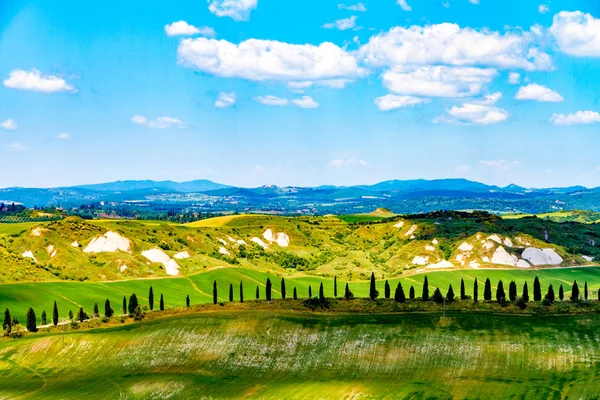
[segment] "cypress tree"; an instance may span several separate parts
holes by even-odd
[[[130,297],[129,299],[128,310],[130,315],[133,315],[134,312],[136,307],[138,307],[139,304],[138,303],[137,297],[134,292]]]
[[[475,278],[474,282],[473,295],[473,300],[474,302],[478,302],[478,282],[476,278]]]
[[[12,327],[11,318],[10,312],[8,308],[5,309],[3,325],[3,330],[7,330],[8,333],[10,333]]]
[[[460,295],[460,299],[463,300],[465,300],[467,298],[466,293],[464,279],[461,279]]]
[[[123,297],[122,308],[123,314],[127,314],[127,305],[126,298],[125,296]]]
[[[259,292],[259,287],[258,284],[256,288],[256,292],[255,296],[256,300],[259,300],[260,297]]]
[[[395,290],[394,299],[396,302],[400,303],[404,303],[406,300],[405,294],[403,290],[402,284],[399,282]]]
[[[533,288],[534,294],[534,301],[541,301],[542,297],[541,290],[541,286],[538,277],[536,276],[534,280],[534,290]]]
[[[150,285],[148,299],[149,305],[149,309],[152,310],[153,310],[154,304],[154,300],[153,287],[151,286]]]
[[[428,280],[426,276],[425,275],[422,291],[422,301],[428,301],[429,299],[429,295]]]
[[[587,282],[588,281],[584,282],[584,297],[587,302],[588,299],[588,287]]]
[[[561,283],[559,290],[559,298],[561,302],[564,300],[564,291],[563,286]]]
[[[164,311],[165,308],[164,303],[164,298],[162,292],[160,298],[159,307],[160,311]]]
[[[41,321],[42,325],[46,325],[47,323],[47,318],[45,310],[43,310],[41,316]]]
[[[80,322],[81,324],[84,321],[85,317],[85,313],[82,306],[80,308],[77,314],[77,318]]]
[[[374,273],[372,273],[370,281],[370,288],[369,297],[371,300],[375,300],[378,296],[379,294],[377,290],[376,291],[376,286]]]
[[[497,287],[496,296],[496,301],[499,303],[501,303],[505,302],[506,298],[505,292],[503,286],[503,282],[500,280]]]
[[[522,295],[522,299],[525,303],[529,302],[528,286],[526,280],[523,287]]]
[[[99,312],[97,303],[95,303],[94,306],[93,311],[95,319],[96,318],[100,317],[99,316]]]
[[[58,309],[56,301],[54,301],[53,312],[53,317],[52,321],[55,326],[58,324],[59,316]]]
[[[574,281],[574,283],[572,287],[571,296],[571,300],[572,302],[576,302],[579,301],[580,292],[579,291],[578,285],[576,281]]]
[[[415,298],[415,291],[413,286],[411,285],[410,289],[409,290],[409,298],[412,300],[416,299]]]
[[[350,300],[354,298],[354,296],[353,294],[349,288],[349,284],[347,282],[345,288],[345,293],[344,297],[346,300]]]
[[[37,332],[36,317],[34,310],[30,307],[27,312],[26,317],[26,327],[29,332]]]
[[[213,284],[213,304],[215,304],[216,305],[218,301],[217,290],[217,281],[215,280]]]
[[[230,284],[229,293],[229,301],[232,302],[233,302],[233,296],[234,298],[233,290],[233,286],[234,285]]]
[[[309,285],[308,290],[308,297],[309,299],[312,298],[312,289],[311,285]]]
[[[297,300],[297,291],[296,287],[294,287],[293,292],[293,299],[296,300]]]
[[[488,277],[485,282],[484,289],[484,300],[486,301],[490,301],[492,298],[491,283]]]
[[[446,299],[448,302],[452,302],[454,300],[455,296],[453,289],[451,284],[450,283],[449,288],[446,297]]]
[[[73,320],[74,316],[72,310],[69,310],[69,311],[68,315],[70,320]]]
[[[105,304],[105,309],[104,313],[106,317],[110,318],[114,313],[113,309],[111,308],[111,304],[109,299],[106,299]]]
[[[433,301],[437,303],[440,303],[444,301],[444,297],[443,297],[439,288],[436,288],[432,297]]]
[[[244,301],[243,287],[243,283],[244,282],[240,281],[240,302],[243,303]]]
[[[325,299],[324,292],[323,284],[321,281],[319,292],[319,298],[320,300],[324,300]]]
[[[385,298],[388,299],[389,299],[391,294],[391,290],[390,286],[388,282],[388,280],[385,281],[385,286],[384,290]]]
[[[545,297],[545,298],[549,303],[553,303],[555,300],[555,295],[554,290],[552,284],[550,284],[548,288],[548,291]]]
[[[517,297],[517,288],[516,283],[515,281],[511,281],[509,285],[509,299],[511,302],[515,302]]]
[[[281,293],[282,299],[286,299],[286,287],[284,278],[282,278],[281,283]]]
[[[271,301],[271,292],[272,288],[271,286],[271,282],[269,278],[267,278],[266,285],[266,299],[267,301]]]
[[[337,276],[334,276],[334,298],[337,298]]]
[[[189,308],[190,306],[190,300],[189,293],[186,297],[186,307]]]

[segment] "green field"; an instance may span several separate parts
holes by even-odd
[[[188,399],[192,398],[331,399],[393,398],[404,399],[485,399],[489,398],[548,399],[590,399],[599,397],[600,318],[596,316],[562,317],[527,317],[456,315],[440,316],[431,314],[334,316],[302,314],[270,313],[263,311],[201,314],[168,318],[119,327],[61,334],[47,334],[0,342],[0,396],[7,398],[77,399]]]
[[[33,306],[39,321],[43,310],[50,316],[54,300],[58,303],[60,318],[67,319],[69,309],[75,312],[80,307],[91,313],[93,306],[97,302],[102,312],[105,299],[109,298],[115,310],[121,310],[122,298],[136,292],[141,304],[147,304],[148,289],[152,285],[157,305],[160,294],[164,295],[166,307],[184,306],[186,294],[190,296],[192,304],[211,303],[213,282],[217,280],[219,301],[228,302],[229,285],[234,284],[234,301],[239,301],[239,283],[243,283],[246,300],[254,299],[256,288],[259,287],[261,300],[265,298],[265,282],[268,277],[273,283],[273,297],[280,298],[280,276],[241,268],[220,268],[182,278],[145,279],[111,282],[48,282],[5,284],[0,285],[0,310],[8,308],[23,322],[28,308]],[[465,270],[432,272],[425,274],[418,274],[389,280],[393,291],[398,282],[402,283],[407,296],[410,286],[414,286],[417,297],[421,294],[424,275],[428,277],[431,294],[437,286],[445,293],[451,283],[455,293],[459,293],[461,279],[465,280],[467,294],[471,295],[475,277],[479,282],[479,295],[483,295],[483,283],[486,278],[490,278],[494,290],[499,280],[503,281],[506,291],[511,280],[517,281],[519,294],[524,282],[528,281],[530,296],[535,275],[540,279],[543,294],[545,295],[548,285],[552,284],[557,295],[559,286],[563,285],[567,298],[573,281],[577,280],[582,291],[584,283],[588,282],[590,298],[597,299],[597,292],[600,287],[600,267],[582,267],[578,268],[560,268],[529,271],[519,270]],[[285,277],[288,298],[292,296],[295,287],[300,298],[306,298],[308,294],[308,286],[312,287],[313,295],[317,294],[320,283],[324,282],[324,290],[327,297],[333,297],[333,279],[310,276]],[[369,281],[349,282],[350,289],[358,297],[368,297]],[[342,295],[345,282],[338,279],[338,296]],[[382,297],[384,292],[384,280],[378,280],[377,285]]]

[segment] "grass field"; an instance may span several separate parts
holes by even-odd
[[[255,312],[222,312],[161,319],[124,326],[63,334],[47,334],[0,342],[0,397],[15,399],[106,399],[188,399],[192,398],[331,399],[393,398],[404,399],[485,399],[489,398],[548,399],[590,399],[599,397],[600,318],[596,316],[564,317],[525,317],[462,315],[373,315],[341,316]]]
[[[109,299],[115,311],[121,309],[122,299],[136,292],[141,304],[147,304],[149,286],[153,287],[156,308],[160,294],[164,295],[166,307],[184,306],[186,297],[189,293],[192,304],[211,303],[213,282],[217,280],[219,301],[228,302],[229,285],[234,284],[234,301],[239,301],[239,283],[243,283],[245,299],[255,299],[255,291],[258,286],[261,300],[265,298],[265,279],[270,278],[273,284],[273,297],[280,298],[281,277],[257,271],[240,268],[220,268],[182,278],[143,279],[112,282],[48,282],[5,284],[0,285],[0,310],[7,308],[23,323],[27,309],[33,307],[39,320],[44,309],[50,317],[54,300],[58,304],[60,318],[67,318],[69,309],[75,313],[80,306],[91,313],[94,303],[98,303],[102,313],[105,299]],[[482,297],[484,280],[489,277],[494,290],[499,280],[503,281],[506,291],[509,283],[512,279],[517,282],[519,294],[524,282],[528,282],[531,297],[534,277],[538,276],[541,282],[542,292],[546,293],[548,285],[552,284],[557,295],[559,286],[563,285],[566,295],[570,293],[572,282],[577,280],[582,291],[584,282],[588,282],[590,298],[597,299],[597,292],[600,285],[600,268],[593,267],[546,269],[533,271],[515,270],[466,270],[431,272],[427,274],[431,294],[437,286],[445,293],[451,283],[455,293],[459,294],[461,278],[465,280],[467,294],[471,295],[475,277],[479,282],[479,293]],[[333,279],[299,275],[292,278],[285,277],[287,296],[291,297],[295,287],[300,298],[307,298],[309,285],[314,295],[318,293],[319,284],[323,282],[326,297],[333,297]],[[393,292],[398,282],[401,282],[407,295],[410,287],[414,286],[417,297],[421,294],[424,273],[389,280]],[[350,288],[356,297],[368,297],[369,281],[350,282]],[[343,294],[345,282],[338,279],[338,297]],[[384,280],[378,280],[377,285],[382,298],[384,291]]]

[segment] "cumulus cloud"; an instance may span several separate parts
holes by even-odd
[[[520,100],[533,100],[541,102],[561,102],[564,100],[560,94],[548,88],[541,85],[535,84],[529,84],[520,88],[515,97],[515,99]]]
[[[520,83],[521,76],[520,73],[515,72],[511,72],[509,73],[508,82],[511,84],[515,85]]]
[[[398,5],[405,11],[412,11],[412,9],[409,4],[408,4],[406,0],[397,0],[397,5]]]
[[[600,123],[600,113],[592,111],[577,111],[576,113],[570,114],[553,114],[548,122],[558,125],[568,125],[591,124]]]
[[[25,71],[20,69],[16,69],[10,72],[10,76],[3,81],[4,86],[9,88],[34,91],[45,93],[70,92],[75,93],[78,91],[73,86],[68,84],[64,79],[50,75],[43,75],[40,71],[33,69],[30,71]]]
[[[7,130],[14,130],[18,129],[18,124],[12,119],[8,119],[0,123],[0,128]]]
[[[335,159],[330,161],[327,165],[328,168],[340,169],[351,166],[352,165],[356,165],[364,167],[370,166],[370,164],[364,160],[346,159]]]
[[[166,116],[157,117],[157,118],[153,120],[149,120],[142,116],[135,115],[131,118],[131,122],[137,125],[142,125],[146,126],[150,128],[159,129],[167,129],[175,127],[178,128],[185,128],[187,124],[179,119]]]
[[[418,104],[427,103],[431,100],[412,96],[406,96],[387,94],[389,95],[382,96],[375,99],[375,103],[378,108],[382,111],[387,111],[416,105]]]
[[[220,108],[226,108],[230,107],[234,104],[236,100],[236,96],[234,92],[227,93],[223,92],[222,91],[219,95],[219,96],[215,102],[215,107]]]
[[[549,6],[546,4],[540,4],[538,8],[539,13],[544,14],[548,13],[550,10]]]
[[[10,151],[18,152],[22,152],[29,151],[30,149],[30,147],[24,144],[17,142],[15,142],[5,146],[5,148],[9,150]]]
[[[383,82],[386,88],[395,93],[409,95],[432,97],[458,97],[475,96],[480,94],[484,86],[491,81],[497,72],[495,69],[469,68],[465,68],[441,66],[426,66],[422,67],[409,67],[397,68],[384,72],[383,77]]]
[[[294,99],[293,98],[292,103],[299,107],[304,108],[316,108],[320,105],[309,96],[303,96],[302,98],[298,99]]]
[[[368,42],[359,49],[358,53],[362,60],[369,65],[376,67],[393,67],[401,65],[437,65],[441,64],[455,66],[487,66],[505,69],[514,68],[529,70],[545,70],[550,69],[552,65],[550,56],[534,47],[536,37],[530,32],[511,32],[503,34],[485,29],[479,31],[471,28],[461,28],[458,24],[446,23],[433,25],[405,27],[395,27],[386,32],[371,37]]]
[[[57,137],[57,139],[64,140],[69,140],[71,138],[70,134],[63,132],[64,133],[60,133]]]
[[[345,50],[332,43],[326,42],[317,46],[309,44],[300,45],[268,40],[250,39],[237,44],[222,40],[202,38],[181,40],[178,50],[178,61],[181,65],[219,76],[255,80],[311,80],[346,79],[364,76],[365,70],[359,66],[356,58]]]
[[[344,30],[351,29],[356,27],[356,22],[357,16],[351,16],[351,17],[343,19],[339,19],[331,23],[325,23],[322,27],[328,29],[332,29],[334,28],[340,30]]]
[[[254,97],[254,100],[262,104],[266,105],[281,106],[285,106],[289,104],[289,100],[284,98],[280,98],[272,95],[268,95],[266,96],[260,96]]]
[[[561,11],[553,17],[553,23],[549,30],[550,33],[558,45],[559,49],[564,53],[575,56],[587,56],[596,57],[600,56],[600,19],[594,18],[592,15],[578,11],[573,12]]]
[[[444,122],[454,124],[468,124],[487,125],[499,123],[507,119],[509,115],[507,111],[498,107],[484,104],[470,103],[466,103],[460,106],[454,106],[447,110],[448,115],[439,118],[434,122]]]
[[[199,28],[189,24],[185,21],[181,20],[164,26],[165,31],[168,36],[176,36],[185,35],[189,36],[196,35],[210,36],[211,37],[217,35],[213,28],[208,27],[204,26]]]
[[[248,21],[251,11],[257,7],[257,0],[208,0],[210,12],[219,17],[229,17],[236,21]]]
[[[366,12],[367,10],[366,6],[363,3],[359,2],[358,4],[352,5],[338,4],[338,8],[341,9],[343,9],[351,11],[362,12]]]

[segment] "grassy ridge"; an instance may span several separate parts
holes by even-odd
[[[548,399],[575,398],[599,398],[600,390],[596,378],[600,368],[597,361],[600,356],[600,318],[594,316],[572,317],[501,317],[474,315],[371,315],[343,316],[267,313],[263,311],[208,314],[169,318],[120,327],[64,334],[31,336],[18,340],[0,342],[0,396],[11,398],[61,399],[66,397],[93,399],[116,398],[140,399],[153,398],[225,398],[297,399],[308,398],[411,398],[416,399],[493,398]]]

